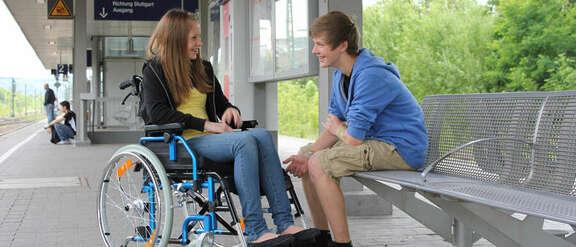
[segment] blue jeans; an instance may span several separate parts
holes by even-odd
[[[54,120],[55,119],[54,112],[54,105],[52,104],[47,104],[46,106],[45,104],[45,109],[47,117],[48,123],[48,124]]]
[[[266,233],[270,232],[264,220],[260,194],[262,189],[269,203],[273,219],[279,234],[295,223],[291,214],[291,208],[287,193],[280,161],[272,137],[269,132],[263,129],[254,129],[249,131],[208,135],[192,138],[187,141],[190,146],[201,155],[217,162],[229,162],[234,160],[234,178],[242,208],[242,213],[245,219],[246,232],[248,236],[248,241],[253,241]]]
[[[57,123],[53,126],[58,136],[61,141],[66,141],[70,139],[74,138],[75,134],[74,130],[69,126],[61,123]]]

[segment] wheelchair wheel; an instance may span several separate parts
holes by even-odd
[[[169,181],[163,166],[154,153],[141,145],[129,145],[121,148],[110,159],[101,180],[98,202],[98,216],[100,232],[107,247],[141,246],[167,246],[171,233],[173,213],[171,189]]]

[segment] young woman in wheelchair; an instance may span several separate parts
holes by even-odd
[[[223,93],[210,63],[201,59],[200,50],[203,44],[200,37],[199,21],[196,15],[182,10],[171,10],[164,15],[158,24],[149,42],[148,53],[149,59],[145,64],[143,70],[142,93],[144,111],[143,118],[147,124],[183,123],[185,128],[182,135],[197,153],[216,162],[227,162],[234,161],[234,178],[241,204],[245,223],[248,242],[254,246],[271,246],[284,245],[288,242],[308,242],[316,237],[317,230],[313,229],[306,230],[294,225],[290,203],[286,193],[281,164],[271,135],[263,129],[255,129],[236,133],[229,125],[241,126],[242,120],[239,109],[230,103]],[[267,196],[274,222],[277,227],[277,234],[271,233],[264,219],[260,195],[260,189]]]

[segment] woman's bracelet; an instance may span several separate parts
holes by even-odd
[[[315,151],[314,149],[310,149],[307,153],[306,151],[307,154],[312,155],[316,152]]]

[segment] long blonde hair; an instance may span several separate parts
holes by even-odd
[[[199,20],[197,15],[180,9],[174,9],[167,12],[161,19],[156,27],[148,45],[147,54],[149,58],[155,56],[160,60],[169,89],[175,101],[176,105],[180,105],[190,94],[192,87],[203,93],[207,93],[212,91],[212,87],[207,82],[208,78],[199,53],[197,59],[191,60],[188,55],[188,37],[193,25],[197,25]]]

